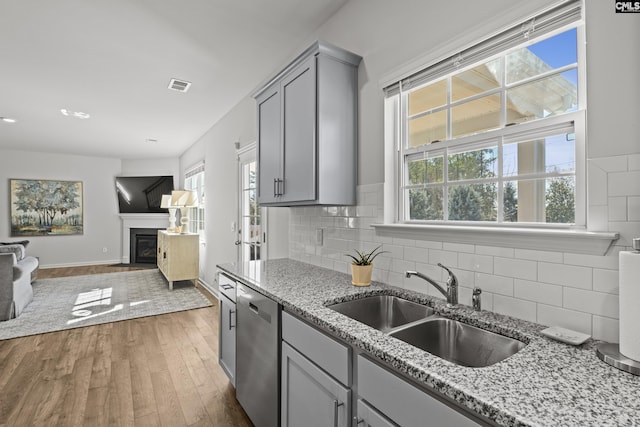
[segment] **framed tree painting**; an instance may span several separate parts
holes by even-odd
[[[81,181],[35,180],[10,179],[10,201],[11,235],[16,236],[78,235],[83,233],[83,192]]]

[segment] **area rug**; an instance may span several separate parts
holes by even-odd
[[[135,318],[168,313],[211,306],[210,301],[190,282],[174,282],[174,289],[170,292],[168,285],[158,269],[144,270],[37,280],[33,283],[34,298],[18,318],[0,322],[0,340]]]

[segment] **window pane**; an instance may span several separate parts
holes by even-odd
[[[497,147],[493,147],[458,153],[449,155],[448,162],[448,178],[452,181],[468,179],[488,178],[496,176],[497,172]]]
[[[505,181],[503,189],[503,222],[518,222],[518,187],[516,181]]]
[[[561,134],[535,140],[503,145],[503,176],[513,176],[531,173],[560,172],[569,172],[575,170],[575,141],[572,134]]]
[[[561,177],[557,178],[548,179],[546,183],[546,192],[545,197],[546,201],[545,212],[545,219],[547,223],[559,223],[568,224],[575,223],[575,177]]]
[[[442,106],[447,103],[447,80],[442,80],[410,93],[408,99],[408,107],[410,116]]]
[[[409,163],[409,184],[413,185],[418,184],[432,183],[439,182],[443,182],[443,155],[435,158],[414,160]]]
[[[507,123],[517,123],[551,116],[577,110],[578,97],[577,92],[577,70],[574,69],[533,82],[507,90]]]
[[[415,147],[426,144],[429,144],[435,141],[440,141],[446,139],[447,110],[444,110],[409,120],[409,147]]]
[[[548,71],[572,64],[577,63],[577,45],[576,30],[575,28],[532,45],[515,51],[506,57],[506,79],[508,84],[539,75]]]
[[[477,95],[492,89],[500,87],[501,75],[500,59],[496,59],[463,72],[457,75],[452,76],[452,101],[457,101],[472,96]]]
[[[443,188],[428,188],[426,189],[414,189],[408,190],[409,196],[409,220],[443,220]]]
[[[500,124],[501,98],[499,93],[480,98],[476,100],[464,103],[451,108],[452,120],[452,137],[457,137],[491,129],[498,128]]]
[[[449,213],[448,219],[452,221],[497,221],[497,188],[495,183],[489,183],[485,184],[461,185],[449,187],[448,200]]]
[[[504,221],[532,222],[548,223],[571,224],[575,222],[575,176],[544,179],[525,180],[505,182],[504,193]],[[514,216],[513,212],[514,206],[517,212]],[[511,217],[506,214],[510,213]]]

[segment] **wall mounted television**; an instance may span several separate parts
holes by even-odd
[[[121,176],[115,178],[116,191],[118,200],[120,214],[129,213],[167,213],[167,210],[160,207],[163,194],[170,194],[174,188],[174,181],[173,176]]]

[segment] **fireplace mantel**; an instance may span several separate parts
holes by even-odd
[[[130,230],[133,228],[166,228],[169,224],[169,215],[166,213],[155,213],[145,214],[142,213],[138,214],[119,214],[122,224],[122,264],[130,264]]]

